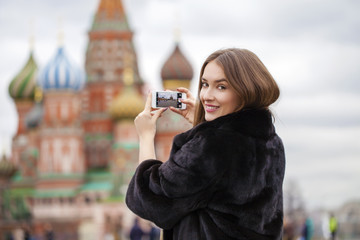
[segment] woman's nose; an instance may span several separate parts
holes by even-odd
[[[206,90],[204,94],[204,100],[209,100],[207,101],[214,100],[214,94],[212,89],[210,88],[206,89]]]

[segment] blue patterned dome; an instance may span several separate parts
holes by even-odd
[[[39,79],[39,83],[43,90],[56,89],[65,89],[80,90],[83,86],[85,81],[83,72],[80,69],[70,62],[64,52],[64,48],[60,47],[57,52],[56,56],[47,64],[40,74]]]

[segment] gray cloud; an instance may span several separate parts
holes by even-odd
[[[218,1],[202,1],[193,2],[189,1],[183,1],[183,4],[179,4],[181,8],[182,18],[185,24],[187,30],[193,34],[208,35],[220,34],[229,35],[235,35],[244,38],[254,38],[263,37],[279,39],[289,38],[293,39],[310,38],[325,38],[331,41],[338,41],[348,43],[359,43],[360,34],[357,30],[360,24],[357,11],[359,8],[359,3],[355,1],[345,1],[341,3],[334,1],[290,1],[286,2],[282,1],[252,1],[245,4],[241,2],[236,4],[235,1],[222,1],[220,5]],[[196,24],[194,24],[194,16],[199,16],[196,20]]]

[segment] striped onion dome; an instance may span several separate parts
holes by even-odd
[[[0,161],[0,180],[8,180],[14,175],[17,170],[15,166],[7,159],[6,158],[5,154],[3,154],[2,159]]]
[[[72,63],[69,60],[65,54],[63,47],[59,47],[57,52],[55,56],[45,67],[41,72],[39,78],[39,83],[44,91],[52,89],[55,90],[66,89],[79,90],[83,87],[85,79],[83,74],[81,70]]]
[[[161,77],[163,81],[166,80],[191,80],[193,77],[193,70],[191,65],[187,59],[185,57],[181,51],[179,47],[179,44],[176,44],[174,51],[166,61],[163,66],[161,70]]]
[[[36,80],[38,71],[38,68],[36,63],[33,57],[33,53],[31,52],[28,60],[24,67],[21,70],[11,82],[9,86],[9,93],[12,98],[15,99],[33,98],[36,84]]]

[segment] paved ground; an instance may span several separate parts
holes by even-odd
[[[169,107],[171,106],[176,107],[176,102],[177,104],[176,100],[172,101],[163,101],[159,100],[158,105],[160,107]]]

